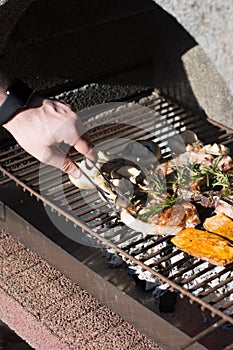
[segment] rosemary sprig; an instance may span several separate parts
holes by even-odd
[[[144,213],[138,214],[138,217],[141,219],[146,219],[159,213],[166,209],[173,207],[177,202],[179,199],[177,196],[173,195],[171,196],[167,196],[164,201],[160,204],[157,203],[150,206],[151,207],[146,208],[146,210]]]
[[[177,187],[178,188],[186,185],[189,184],[191,178],[190,174],[193,170],[187,165],[183,165],[178,167],[175,175],[173,180],[169,182],[172,186],[173,189]]]
[[[222,157],[223,156],[218,156],[215,161],[210,167],[210,165],[201,167],[200,166],[199,164],[193,164],[185,165],[185,167],[189,170],[191,175],[190,175],[193,180],[200,180],[201,178],[205,178],[206,182],[207,188],[211,187],[221,186],[223,189],[228,195],[233,194],[233,174],[229,173],[227,173],[217,168],[219,162]]]
[[[154,173],[151,178],[152,190],[151,188],[150,192],[154,192],[159,194],[164,193],[167,189],[166,182],[165,178],[161,176],[158,174]]]
[[[228,174],[218,170],[218,171],[215,172],[214,180],[213,183],[213,187],[220,186],[221,186],[227,195],[229,195],[233,194],[233,174]]]
[[[176,169],[176,173],[173,179],[169,180],[159,174],[154,173],[150,179],[148,189],[144,189],[143,192],[149,195],[156,199],[156,203],[149,206],[150,207],[145,208],[143,213],[138,212],[137,216],[142,219],[146,219],[157,214],[165,209],[170,208],[178,202],[183,200],[181,192],[177,190],[190,184],[192,181],[205,180],[207,189],[212,189],[220,185],[224,194],[228,196],[233,195],[233,174],[218,169],[219,161],[223,158],[220,156],[215,159],[214,164],[205,166],[197,163],[192,163],[181,165]]]

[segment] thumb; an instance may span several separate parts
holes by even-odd
[[[68,174],[77,179],[80,177],[81,173],[78,168],[77,165],[75,165],[73,161],[70,157],[66,156],[64,159],[63,166],[62,164],[61,170]]]
[[[44,160],[45,163],[56,167],[60,169],[64,172],[74,177],[75,178],[79,178],[81,174],[81,173],[78,168],[73,161],[71,157],[68,156],[70,155],[66,155],[60,151],[56,149],[56,150],[53,149],[51,153],[50,151],[50,155],[49,160],[47,157],[46,161]],[[48,157],[48,152],[47,155]]]

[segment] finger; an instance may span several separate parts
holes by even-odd
[[[78,168],[77,165],[75,165],[71,158],[70,159],[67,155],[64,160],[63,164],[61,168],[61,170],[70,175],[74,178],[78,179],[81,175],[81,173]]]
[[[88,133],[84,133],[76,142],[74,145],[73,145],[76,150],[85,156],[87,157],[85,158],[92,160],[90,161],[96,162],[98,158],[97,155],[96,151],[94,150],[94,146],[91,141],[89,136]]]
[[[51,165],[60,169],[64,172],[71,175],[75,178],[79,178],[81,174],[81,173],[78,168],[74,163],[72,159],[67,155],[66,155],[61,151],[57,149],[53,149],[49,148],[44,155],[43,159],[42,160],[45,164]]]

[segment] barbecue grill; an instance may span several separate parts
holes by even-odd
[[[21,240],[82,286],[91,292],[149,336],[169,349],[174,349],[174,342],[179,349],[230,349],[233,341],[233,321],[232,317],[233,307],[232,293],[233,281],[232,264],[225,267],[217,267],[194,258],[180,251],[171,244],[170,237],[153,237],[131,230],[121,223],[117,215],[107,203],[101,199],[95,190],[90,190],[84,193],[70,182],[68,176],[51,167],[41,164],[17,145],[9,141],[1,151],[1,171],[0,186],[3,197],[1,212],[1,222]],[[122,148],[127,140],[147,139],[158,142],[165,157],[170,155],[166,139],[187,130],[193,130],[204,143],[221,143],[233,150],[232,132],[214,124],[204,117],[184,108],[151,90],[147,95],[111,104],[106,104],[93,108],[84,109],[80,114],[96,147],[110,151]],[[76,152],[73,157],[80,161],[81,155]],[[26,219],[27,225],[26,233],[24,227]]]
[[[224,122],[231,127],[232,110],[231,101],[222,81],[212,68],[196,41],[170,16],[151,1],[112,1],[71,1],[65,2],[50,1],[46,4],[36,1],[23,13],[19,22],[10,35],[6,50],[1,53],[1,64],[11,68],[46,95],[65,100],[78,111],[89,132],[95,147],[108,152],[113,156],[120,153],[128,142],[140,140],[152,140],[159,144],[164,158],[173,157],[168,141],[188,130],[195,132],[204,144],[221,143],[228,147],[233,155],[233,143],[232,130],[209,119],[201,108],[206,109],[208,115]],[[213,266],[178,250],[170,241],[170,237],[153,237],[130,229],[123,224],[111,206],[100,198],[96,190],[81,191],[71,183],[67,175],[56,169],[42,164],[24,151],[10,136],[6,135],[0,146],[0,225],[47,261],[143,332],[167,349],[175,350],[190,349],[228,350],[233,349],[233,301],[232,297],[233,281],[232,264],[222,267]],[[82,155],[73,152],[74,160],[81,161]],[[51,24],[51,13],[55,7],[57,11]],[[43,20],[37,15],[44,10]]]

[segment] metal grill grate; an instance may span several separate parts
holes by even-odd
[[[106,203],[102,201],[96,191],[81,191],[70,183],[68,176],[53,168],[41,164],[18,146],[17,144],[1,151],[1,164],[0,169],[3,174],[0,179],[0,186],[12,180],[37,199],[42,201],[48,208],[83,230],[83,234],[87,240],[94,241],[104,247],[109,248],[115,253],[121,256],[134,270],[145,275],[152,281],[160,280],[172,290],[176,290],[182,297],[188,297],[190,303],[197,302],[203,310],[208,310],[214,319],[206,329],[193,336],[192,340],[187,346],[202,338],[223,325],[233,324],[233,302],[232,295],[233,283],[232,264],[224,268],[216,267],[193,258],[175,248],[171,243],[169,237],[145,237],[140,233],[132,231],[120,223],[118,217]],[[136,103],[120,104],[116,106],[106,105],[99,107],[97,117],[95,108],[81,112],[82,118],[88,129],[93,142],[101,149],[115,152],[123,147],[127,140],[135,140],[141,138],[153,140],[159,143],[164,157],[169,156],[169,151],[167,147],[167,138],[187,129],[193,130],[204,143],[220,142],[226,145],[233,151],[233,138],[230,132],[209,122],[205,118],[183,108],[154,93]],[[80,155],[76,153],[73,158],[81,159]]]

